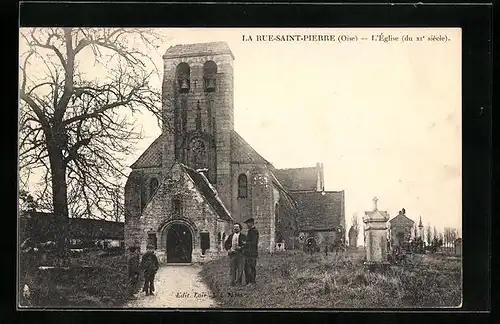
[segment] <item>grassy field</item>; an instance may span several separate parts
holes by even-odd
[[[271,255],[263,255],[258,259],[257,272],[257,284],[254,288],[245,286],[238,288],[229,287],[229,260],[225,258],[207,263],[202,271],[202,278],[212,290],[217,300],[226,308],[397,308],[420,307],[458,307],[461,303],[462,288],[461,259],[444,255],[429,255],[414,257],[419,261],[407,266],[392,266],[383,274],[368,271],[363,265],[364,252],[357,250],[337,256],[333,254],[326,255],[318,253],[311,256],[299,251],[292,251]]]
[[[127,270],[126,257],[122,255],[101,257],[92,253],[72,259],[73,270],[67,271],[56,271],[31,269],[28,274],[21,274],[21,293],[25,283],[29,285],[31,297],[27,300],[21,296],[20,306],[37,307],[108,307],[118,307],[124,304],[129,297],[127,290]]]

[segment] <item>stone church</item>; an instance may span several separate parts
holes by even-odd
[[[259,250],[272,252],[278,249],[301,248],[306,241],[313,240],[319,245],[333,244],[343,238],[345,222],[344,203],[344,191],[324,191],[323,165],[319,163],[313,167],[289,169],[277,169],[250,146],[234,129],[233,84],[233,54],[225,42],[178,45],[169,48],[164,56],[163,105],[164,120],[162,124],[162,133],[134,163],[125,187],[125,243],[127,247],[136,246],[143,252],[148,244],[154,245],[161,262],[172,263],[189,263],[210,259],[224,254],[223,241],[231,233],[233,224],[253,217],[260,233]]]

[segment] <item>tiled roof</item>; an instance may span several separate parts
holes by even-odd
[[[391,224],[392,225],[404,225],[413,226],[414,222],[414,221],[407,217],[407,216],[403,214],[399,214],[389,221]]]
[[[316,190],[317,186],[317,173],[318,171],[316,167],[308,167],[304,168],[278,169],[273,170],[276,176],[287,190],[294,191],[305,191]]]
[[[220,219],[231,221],[232,219],[229,212],[220,199],[217,194],[217,192],[203,173],[197,171],[183,164],[180,164],[194,182],[196,187],[200,193],[202,195],[215,211]]]
[[[162,147],[161,143],[162,135],[157,138],[153,142],[143,153],[130,167],[133,169],[153,167],[160,167],[162,163]]]
[[[168,48],[163,58],[173,57],[194,56],[207,55],[226,54],[230,54],[234,60],[234,56],[226,42],[209,42],[207,43],[183,44],[174,45]]]
[[[299,230],[307,230],[334,229],[343,224],[342,220],[344,217],[344,197],[343,192],[320,192],[313,191],[309,192],[302,192],[290,193],[296,202],[296,205],[299,212],[298,223]]]
[[[262,164],[271,165],[271,163],[265,159],[250,146],[234,129],[231,133],[231,148],[232,160],[233,162]]]
[[[116,222],[83,218],[69,218],[69,234],[70,238],[115,239],[119,240],[124,239],[124,222]],[[28,212],[20,216],[20,228],[23,237],[30,237],[36,241],[44,242],[50,240],[55,240],[58,234],[58,230],[63,219],[52,213],[34,212]]]

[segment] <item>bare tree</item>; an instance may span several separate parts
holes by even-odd
[[[457,229],[448,227],[447,226],[444,230],[444,236],[443,234],[444,243],[445,247],[446,247],[449,249],[453,248],[455,244],[455,241],[458,237],[458,233]]]
[[[32,211],[36,211],[37,207],[38,207],[33,197],[28,191],[24,190],[20,190],[18,195],[19,201],[18,205],[21,212],[25,212],[26,211],[30,212]]]
[[[356,234],[357,232],[358,234],[359,228],[358,216],[357,213],[354,213],[351,220],[352,222],[352,226]]]
[[[432,237],[432,229],[429,223],[426,228],[427,242],[428,245],[431,245],[433,240]]]
[[[59,246],[65,251],[67,240],[67,222],[70,211],[74,215],[111,215],[114,209],[112,203],[117,180],[124,177],[123,166],[125,155],[130,153],[134,140],[139,139],[141,134],[135,130],[131,115],[144,109],[153,113],[161,119],[161,91],[152,88],[149,81],[156,70],[150,56],[161,36],[152,30],[142,29],[74,28],[32,28],[20,30],[21,53],[20,58],[19,163],[21,183],[26,183],[34,171],[41,173],[42,188],[38,196],[54,213],[62,218]],[[91,77],[92,67],[101,69],[100,77]]]

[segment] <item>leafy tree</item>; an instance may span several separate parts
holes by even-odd
[[[67,243],[67,222],[70,212],[68,206],[72,206],[72,213],[79,215],[109,215],[114,209],[111,202],[116,192],[117,180],[124,177],[123,164],[126,154],[130,153],[134,140],[140,139],[141,133],[136,131],[132,117],[136,112],[148,110],[161,118],[161,92],[149,84],[155,70],[150,54],[156,49],[161,36],[148,29],[68,28],[31,28],[20,30],[20,94],[19,123],[19,164],[22,184],[26,185],[33,173],[40,173],[43,186],[38,196],[54,213],[62,218],[59,246],[63,251]]]

